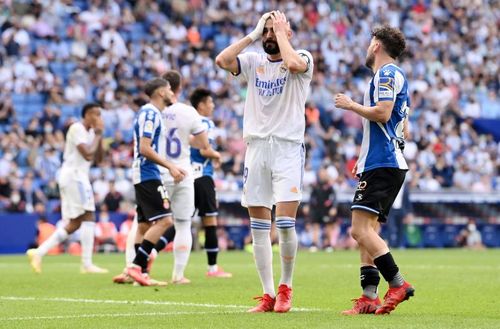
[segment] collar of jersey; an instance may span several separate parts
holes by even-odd
[[[267,60],[272,63],[275,63],[283,61],[283,59],[275,60],[268,59],[270,58],[266,56]]]

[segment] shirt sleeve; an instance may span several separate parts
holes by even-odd
[[[156,120],[156,113],[153,111],[147,110],[139,114],[138,122],[139,124],[139,138],[141,137],[152,138],[153,134],[158,125],[158,120]]]
[[[83,125],[81,124],[75,124],[71,126],[69,134],[70,134],[74,142],[74,145],[77,146],[81,144],[88,144],[87,135],[87,134]]]
[[[395,71],[389,68],[385,68],[379,71],[378,77],[374,80],[375,88],[374,99],[375,103],[382,101],[390,101],[394,102],[397,94],[397,81]]]
[[[233,75],[238,76],[240,76],[245,80],[247,81],[249,77],[249,73],[255,66],[255,58],[257,54],[252,52],[246,52],[248,53],[244,53],[237,56],[238,66],[238,72]]]
[[[305,61],[307,65],[307,68],[305,72],[299,74],[303,74],[306,75],[311,78],[312,78],[314,67],[314,61],[312,55],[309,51],[301,49],[302,50],[298,50],[297,52]]]
[[[194,108],[192,108],[192,121],[190,133],[194,135],[197,135],[207,130],[206,125],[203,123],[202,118]]]

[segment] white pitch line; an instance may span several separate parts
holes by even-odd
[[[155,305],[174,306],[191,307],[214,308],[243,309],[251,308],[252,306],[226,304],[191,303],[183,302],[161,301],[139,300],[140,301],[117,300],[84,299],[71,298],[57,297],[53,298],[39,297],[30,297],[8,296],[0,296],[0,300],[11,301],[34,301],[57,302],[84,303],[107,304],[125,304],[129,305],[133,304],[140,305]],[[295,307],[291,310],[301,312],[313,312],[324,311],[316,308],[299,308]]]
[[[124,317],[147,316],[161,316],[184,315],[193,315],[200,314],[204,315],[209,314],[219,314],[238,313],[234,311],[230,312],[206,312],[202,311],[198,312],[193,312],[181,311],[179,312],[158,312],[136,313],[102,313],[90,314],[70,315],[66,316],[62,315],[46,316],[40,316],[18,317],[0,318],[0,321],[9,321],[32,320],[54,320],[67,319],[90,318],[102,318],[107,317],[111,318]]]

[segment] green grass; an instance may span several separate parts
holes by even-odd
[[[351,306],[350,299],[360,294],[357,252],[311,253],[301,252],[298,257],[294,282],[294,310],[286,314],[246,314],[246,309],[254,305],[252,297],[262,293],[251,254],[243,252],[222,253],[219,260],[226,270],[234,273],[233,279],[209,279],[204,276],[206,262],[204,252],[193,253],[186,274],[193,282],[187,286],[170,286],[159,288],[112,284],[111,277],[123,269],[124,255],[97,255],[94,262],[111,270],[111,275],[79,275],[79,258],[68,256],[45,257],[42,275],[32,273],[24,256],[0,256],[0,328],[252,328],[466,328],[500,328],[500,250],[477,251],[459,250],[406,250],[393,252],[404,275],[416,288],[416,296],[402,304],[389,316],[377,316],[369,315],[350,317],[339,315],[341,311]],[[153,277],[163,280],[170,276],[172,265],[172,254],[161,254],[154,266]],[[274,254],[275,272],[279,272],[278,256]],[[386,283],[381,285],[381,294],[385,293]],[[143,301],[157,302],[147,304]]]

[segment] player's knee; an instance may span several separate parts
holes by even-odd
[[[357,226],[353,225],[351,230],[351,234],[352,238],[359,242],[362,238],[368,234],[368,228],[361,226]]]

